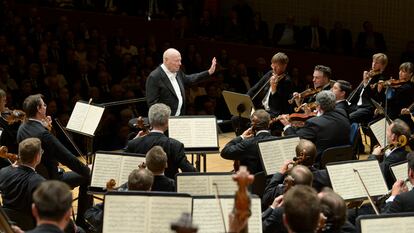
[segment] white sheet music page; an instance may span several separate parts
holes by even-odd
[[[386,136],[385,120],[386,122],[385,118],[382,118],[382,119],[378,121],[371,125],[370,126],[371,129],[374,135],[381,146],[383,147],[389,143],[387,141],[385,145],[384,144],[384,140],[386,140]],[[387,122],[387,127],[389,127],[389,125]]]
[[[385,194],[388,190],[382,174],[377,160],[369,160],[365,161],[344,163],[332,165],[327,164],[327,171],[328,171],[332,186],[335,192],[339,194],[344,200],[359,199],[363,199],[367,198],[366,192],[364,190],[361,182],[354,170],[355,169],[359,171],[361,177],[371,196],[377,196]]]
[[[133,156],[122,156],[122,162],[120,172],[120,180],[118,185],[124,184],[124,183],[128,181],[128,177],[131,172],[135,169],[138,169],[138,165],[139,165],[143,162],[145,162],[145,157]]]
[[[169,137],[173,138],[183,143],[186,148],[213,148],[218,147],[218,145],[216,119],[215,117],[171,117],[169,120]]]
[[[193,223],[199,227],[198,233],[210,233],[225,232],[224,227],[228,228],[228,214],[232,211],[234,204],[234,197],[226,198],[221,198],[219,199],[223,208],[223,213],[225,222],[225,226],[223,226],[222,216],[220,212],[220,208],[218,202],[215,198],[195,198],[193,201]],[[251,198],[251,208],[252,214],[248,221],[248,231],[251,233],[262,233],[261,209],[260,198]]]
[[[103,228],[103,233],[144,233],[148,232],[148,228],[149,202],[150,197],[142,195],[105,195],[104,207]]]
[[[209,178],[208,176],[204,175],[181,175],[177,176],[177,192],[180,193],[187,193],[191,195],[210,195]]]
[[[258,144],[260,152],[262,157],[265,170],[268,175],[274,174],[279,171],[280,167],[283,165],[285,160],[289,159],[291,160],[296,155],[295,149],[301,139],[298,137],[294,137],[292,138],[288,138],[268,141],[260,142]]]
[[[361,219],[361,233],[397,233],[395,232],[402,233],[410,233],[414,232],[414,216],[402,216],[400,217],[377,218],[369,219]]]
[[[88,113],[84,121],[84,123],[82,127],[82,132],[90,135],[94,135],[95,131],[98,126],[104,111],[104,108],[91,105],[89,105],[89,108]]]
[[[392,166],[391,165],[391,169],[394,175],[397,180],[403,180],[403,181],[407,179],[408,177],[408,162],[400,164]],[[411,190],[413,187],[411,183],[410,182],[406,182],[406,183],[408,190]]]
[[[237,184],[232,178],[232,174],[227,174],[229,175],[211,175],[209,180],[210,184],[209,183],[211,192],[210,195],[215,195],[216,191],[216,188],[214,187],[214,183],[216,183],[219,191],[219,195],[234,195],[238,188]]]
[[[88,113],[89,108],[89,104],[81,102],[77,102],[73,110],[67,125],[66,128],[76,131],[82,131],[82,127],[84,123],[84,119],[85,120]]]
[[[120,185],[119,179],[121,167],[122,160],[122,156],[116,155],[96,153],[94,163],[92,175],[91,180],[91,187],[97,187],[106,188],[106,184],[110,179],[114,179],[117,185]]]

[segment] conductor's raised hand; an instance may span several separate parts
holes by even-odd
[[[211,75],[215,72],[216,68],[216,57],[213,57],[211,64],[211,66],[208,71],[209,75]]]

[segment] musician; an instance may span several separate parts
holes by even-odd
[[[247,166],[250,173],[253,174],[263,171],[263,168],[260,159],[260,155],[258,150],[257,143],[259,140],[275,138],[275,137],[271,135],[269,129],[270,115],[264,109],[259,109],[254,112],[251,117],[251,127],[244,131],[242,135],[238,136],[227,143],[225,147],[222,150],[220,154],[222,158],[232,160],[239,160],[241,165]]]
[[[138,168],[140,169],[135,169],[128,175],[127,189],[121,191],[150,191],[154,181],[154,177],[151,171],[147,169],[143,168]],[[94,229],[94,232],[101,233],[102,231],[103,223],[104,203],[100,203],[88,209],[85,213],[85,219],[91,224]]]
[[[2,132],[0,138],[0,145],[5,146],[7,146],[8,150],[8,152],[12,153],[17,154],[18,148],[18,144],[16,141],[16,137],[18,128],[21,122],[19,121],[15,123],[11,124],[6,120],[9,114],[7,114],[11,111],[6,108],[7,99],[7,95],[5,91],[1,89],[0,90],[0,115],[1,113],[0,122],[0,128],[2,128]],[[3,161],[3,159],[0,159],[0,167],[8,166],[10,163],[6,162],[8,161]]]
[[[15,214],[8,214],[9,218],[14,221],[24,230],[28,230],[35,227],[35,223],[31,213],[32,195],[35,190],[45,179],[45,178],[35,172],[35,167],[41,162],[42,154],[41,141],[36,138],[28,138],[19,143],[19,165],[15,166],[11,165],[0,170],[0,189],[2,198],[3,208],[12,210]]]
[[[314,167],[315,160],[316,156],[316,146],[310,141],[305,139],[301,139],[295,149],[296,153],[296,161],[290,160],[285,161],[285,162],[278,172],[273,175],[270,181],[267,185],[264,192],[262,200],[262,209],[267,208],[273,201],[278,195],[283,195],[285,186],[283,182],[289,169],[289,165],[296,164],[305,166],[309,169],[313,176],[312,182],[307,185],[310,185],[318,191],[322,190],[323,187],[331,187],[330,181],[327,173],[326,169],[320,170]],[[291,174],[294,177],[300,177],[299,180],[306,180],[301,176],[306,173],[300,173],[296,172],[296,169],[292,169]],[[306,182],[300,182],[296,184],[306,184]]]
[[[374,89],[375,88],[372,84],[376,83],[380,80],[384,80],[384,76],[382,74],[388,63],[388,59],[386,55],[382,53],[377,53],[372,56],[372,62],[371,71],[363,71],[363,78],[362,83],[349,95],[348,101],[351,105],[350,121],[360,123],[367,123],[372,120],[374,111],[374,107],[371,102],[370,98],[373,98],[377,100],[378,95]]]
[[[312,82],[313,80],[314,89],[326,90],[330,90],[332,84],[330,80],[332,73],[331,68],[323,65],[316,65],[314,69]],[[302,97],[300,93],[294,91],[293,96],[297,105],[298,106],[302,105],[300,100],[302,99],[304,103],[310,103],[315,102],[315,100],[316,94],[311,95],[303,100],[303,95]]]
[[[146,154],[145,163],[147,168],[153,173],[154,177],[154,181],[152,186],[151,191],[156,191],[175,192],[175,180],[172,179],[164,175],[165,170],[167,167],[167,155],[161,146],[155,146],[149,150]]]
[[[318,117],[314,117],[306,120],[304,127],[298,128],[292,128],[287,115],[283,115],[280,120],[285,126],[284,135],[296,135],[303,139],[307,139],[311,141],[316,145],[317,153],[316,163],[319,163],[323,151],[330,147],[345,145],[349,145],[350,124],[346,112],[342,109],[335,108],[336,96],[330,91],[322,91],[317,94],[316,98]]]
[[[387,103],[387,112],[388,116],[392,119],[396,119],[399,115],[402,109],[407,107],[414,102],[414,84],[411,80],[413,76],[414,72],[414,67],[413,63],[409,62],[405,62],[400,65],[399,72],[399,79],[394,82],[391,80],[384,82],[378,82],[377,90],[380,94],[384,96],[384,102],[386,97]],[[390,88],[386,89],[387,85]],[[391,84],[395,82],[395,85]]]
[[[32,213],[35,218],[37,223],[37,227],[32,230],[26,232],[28,233],[63,233],[65,228],[71,220],[72,194],[69,186],[62,182],[58,181],[45,181],[39,186],[33,194],[33,198]]]
[[[390,126],[386,128],[386,134],[387,140],[389,144],[388,149],[383,152],[384,147],[379,146],[375,148],[369,158],[377,158],[380,162],[380,167],[388,188],[391,189],[393,184],[395,180],[390,170],[390,166],[395,163],[403,161],[406,159],[407,152],[405,148],[406,145],[401,145],[401,141],[405,136],[406,143],[411,135],[410,129],[406,123],[400,119],[396,119]]]
[[[197,170],[190,164],[185,155],[183,143],[171,138],[168,138],[164,133],[168,128],[168,120],[172,110],[167,105],[160,103],[151,106],[148,113],[149,122],[153,129],[145,136],[140,137],[140,133],[135,139],[129,141],[127,145],[126,152],[146,154],[153,146],[157,145],[161,146],[167,154],[168,160],[168,165],[165,171],[165,175],[173,180],[178,172],[179,167],[182,172],[196,172]]]
[[[40,163],[36,168],[36,171],[46,179],[50,179],[63,181],[73,188],[79,186],[79,194],[77,218],[77,225],[85,226],[83,219],[83,213],[92,203],[92,198],[87,195],[87,187],[90,181],[90,169],[82,163],[66,148],[62,144],[58,139],[49,132],[45,125],[46,113],[46,105],[43,100],[41,94],[27,96],[23,103],[23,109],[27,116],[28,120],[19,127],[17,134],[17,141],[20,142],[27,138],[34,137],[40,139],[44,153]],[[59,163],[63,164],[73,171],[68,172],[60,172],[58,167]]]
[[[386,204],[384,208],[384,213],[389,213],[414,212],[414,189],[408,190],[407,187],[402,180],[397,180],[394,184],[392,188],[392,192],[390,198],[386,199]],[[408,178],[410,183],[414,185],[414,152],[410,152],[407,156],[408,168]]]
[[[271,58],[271,66],[272,70],[269,71],[246,93],[251,97],[254,102],[260,102],[260,105],[269,113],[271,117],[275,117],[281,114],[291,113],[292,109],[288,102],[292,94],[293,86],[290,76],[287,74],[286,70],[289,60],[288,56],[282,52],[278,52]],[[248,127],[249,120],[244,118],[241,119],[237,116],[232,116],[233,130],[234,128],[237,136],[243,133]]]
[[[262,214],[263,224],[263,233],[278,232],[287,232],[291,233],[296,232],[316,232],[320,218],[321,209],[320,200],[312,187],[304,185],[296,185],[289,190],[284,196],[277,208],[274,209],[272,215]]]
[[[348,81],[342,80],[337,80],[333,86],[332,85],[331,91],[335,94],[336,100],[336,108],[344,109],[347,113],[349,116],[350,109],[348,101],[347,103],[347,98],[350,93],[352,89],[351,85]]]
[[[181,64],[181,55],[179,51],[173,48],[168,48],[163,55],[163,64],[162,64],[150,73],[146,81],[146,93],[147,103],[149,107],[157,103],[163,103],[170,107],[173,115],[178,116],[185,114],[185,91],[184,86],[204,80],[214,73],[216,68],[216,58],[213,58],[209,70],[199,73],[187,75],[182,71],[180,70]]]

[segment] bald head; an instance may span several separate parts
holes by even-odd
[[[170,48],[166,50],[163,55],[163,63],[170,72],[175,73],[179,71],[181,64],[181,55],[179,51],[173,48]]]

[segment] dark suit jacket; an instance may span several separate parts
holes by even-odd
[[[384,157],[384,160],[380,163],[380,167],[385,180],[389,190],[390,189],[391,189],[395,181],[395,179],[390,170],[390,166],[395,163],[401,162],[405,160],[406,160],[407,150],[406,152],[404,148],[397,148],[390,154],[386,157]]]
[[[286,74],[286,76],[280,81],[274,94],[270,94],[269,99],[269,103],[270,113],[272,117],[277,116],[281,114],[292,113],[292,108],[288,101],[292,97],[293,88],[290,76]],[[264,85],[265,85],[260,94],[258,94],[256,98],[262,98],[256,100],[260,102],[260,103],[267,93],[268,93],[270,86],[269,80],[272,75],[272,71],[268,71],[246,94],[252,97],[258,93],[260,89]]]
[[[254,137],[243,140],[240,136],[235,138],[226,144],[226,146],[222,149],[221,153],[221,157],[225,159],[236,160],[240,160],[240,164],[247,167],[251,174],[254,174],[263,171],[263,169],[257,144],[259,140],[274,138],[269,132],[261,132]]]
[[[42,156],[41,162],[36,168],[39,174],[48,179],[59,179],[58,168],[58,164],[61,163],[80,175],[88,179],[90,178],[90,170],[87,166],[83,164],[66,148],[62,144],[58,139],[54,136],[39,122],[33,120],[29,120],[20,126],[17,135],[17,141],[20,142],[27,138],[34,137],[40,139],[44,153]]]
[[[296,135],[303,139],[307,139],[311,141],[316,145],[318,158],[317,157],[317,162],[321,155],[324,150],[331,147],[345,145],[349,145],[350,129],[350,124],[349,120],[345,111],[341,109],[334,109],[333,111],[327,112],[320,116],[311,118],[306,121],[304,127],[296,129],[292,127],[287,128],[285,131],[285,135]]]
[[[149,107],[156,103],[163,103],[167,105],[171,108],[171,115],[175,115],[177,111],[178,105],[178,99],[173,87],[167,75],[159,65],[155,70],[151,72],[146,81],[146,93],[147,103]],[[185,114],[185,91],[184,86],[193,83],[197,82],[209,77],[208,71],[201,72],[196,74],[186,75],[183,71],[179,70],[176,77],[180,89],[183,100],[183,104],[180,112],[180,116]]]
[[[25,232],[28,233],[63,233],[57,226],[49,224],[43,224],[38,226],[32,230]]]
[[[32,216],[31,211],[32,198],[32,194],[39,184],[45,180],[42,176],[36,173],[32,168],[24,166],[12,167],[14,166],[9,166],[0,170],[0,189],[2,196],[3,207],[15,210],[24,213],[28,216]]]
[[[411,191],[403,193],[400,194],[395,197],[394,201],[387,203],[385,208],[388,209],[384,212],[387,213],[393,213],[410,212],[414,212],[414,189],[411,190]]]
[[[414,100],[414,85],[412,82],[408,82],[402,85],[403,86],[393,88],[389,88],[388,92],[389,97],[387,99],[388,114],[391,119],[396,119],[400,114],[401,109],[409,107],[413,102]]]
[[[347,112],[347,114],[349,118],[350,108],[350,107],[347,101],[345,100],[343,101],[337,102],[335,106],[335,108],[337,108],[345,110],[346,114]]]
[[[125,152],[138,153],[145,154],[154,146],[158,145],[162,147],[166,153],[168,158],[168,166],[165,171],[165,175],[173,180],[178,171],[178,167],[184,172],[195,172],[196,170],[188,161],[185,155],[184,149],[184,145],[180,142],[175,139],[169,138],[162,133],[156,132],[150,132],[149,134],[143,137],[137,138],[129,141]]]
[[[155,175],[154,177],[154,181],[152,186],[151,191],[160,191],[171,192],[175,192],[175,180],[171,179],[164,175]]]
[[[353,105],[357,105],[362,90],[364,90],[363,94],[362,95],[362,105],[358,107],[365,108],[373,108],[373,105],[370,99],[371,98],[375,99],[373,100],[378,100],[377,97],[378,95],[376,89],[371,89],[370,85],[368,85],[364,87],[364,85],[359,85],[355,91],[355,93],[356,94],[350,93],[354,95],[349,100],[349,102]],[[369,82],[369,84],[373,84],[378,82],[380,80],[384,80],[384,78],[382,74],[378,74],[378,75],[373,76]],[[381,100],[377,101],[380,102],[380,101]]]

